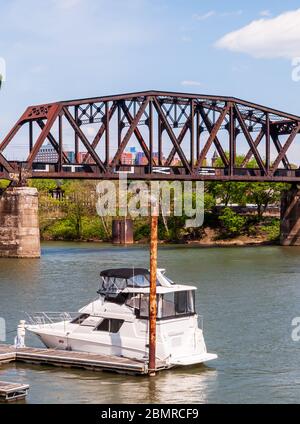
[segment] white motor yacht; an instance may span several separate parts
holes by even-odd
[[[149,348],[149,305],[150,275],[149,270],[142,268],[121,268],[104,270],[100,273],[101,279],[100,287],[97,299],[80,309],[76,317],[72,319],[69,313],[58,314],[59,319],[53,319],[53,314],[47,313],[39,313],[29,316],[29,322],[25,328],[31,332],[35,333],[48,348],[52,348],[118,356],[147,361]],[[176,284],[165,276],[165,270],[159,269],[157,273],[157,315],[156,358],[168,367],[196,364],[208,361],[217,358],[216,354],[207,352],[202,329],[202,325],[198,326],[198,320],[202,321],[195,311],[195,286]]]

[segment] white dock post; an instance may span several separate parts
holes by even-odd
[[[25,340],[26,330],[25,325],[26,321],[24,320],[20,320],[17,330],[17,335],[15,338],[14,343],[14,347],[17,348],[25,348]]]

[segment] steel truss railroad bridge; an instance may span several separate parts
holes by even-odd
[[[59,102],[28,107],[12,129],[0,143],[0,178],[7,178],[13,180],[32,178],[56,178],[117,179],[121,171],[128,171],[130,179],[197,180],[217,180],[293,182],[300,181],[300,170],[289,162],[288,155],[293,158],[300,127],[300,117],[231,97],[152,91],[133,93]],[[138,145],[145,158],[146,165],[130,165],[122,163],[122,154],[133,142]],[[56,163],[41,164],[36,161],[37,154],[47,139],[59,155]],[[8,160],[8,147],[13,147],[15,143],[20,151],[20,158],[26,150],[27,158],[13,161]],[[217,152],[219,160],[211,166],[206,166],[206,158],[213,150]],[[72,163],[64,150],[65,142],[72,143],[75,159]],[[79,153],[82,146],[87,153],[83,158]],[[243,153],[244,159],[237,164],[237,157]],[[250,167],[249,162],[255,158],[256,167]],[[91,138],[91,131],[86,130],[92,126],[93,130]]]

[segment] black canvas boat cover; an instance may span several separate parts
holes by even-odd
[[[129,279],[139,275],[148,276],[149,276],[149,272],[147,269],[143,268],[118,268],[114,269],[110,269],[101,271],[100,275],[101,277],[114,278],[120,278]]]

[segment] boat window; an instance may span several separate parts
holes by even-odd
[[[135,275],[127,280],[128,286],[129,287],[149,287],[150,283],[149,278],[147,278],[151,276],[139,275]]]
[[[157,300],[157,319],[171,318],[195,314],[195,309],[194,290],[189,291],[185,291],[171,292],[160,295],[158,295]],[[139,301],[137,314],[141,318],[149,319],[149,296],[142,293],[139,297]]]
[[[97,331],[103,331],[112,333],[116,333],[119,332],[120,329],[124,322],[124,320],[114,319],[103,319],[103,321],[94,329]]]
[[[94,316],[90,316],[87,318],[80,324],[81,326],[92,327],[94,328],[99,322],[99,317]]]
[[[88,314],[81,314],[70,322],[73,324],[76,324],[81,325],[83,322],[84,321],[91,315]]]
[[[134,309],[138,309],[139,307],[139,296],[133,293],[129,293],[127,296],[125,304],[127,306]]]

